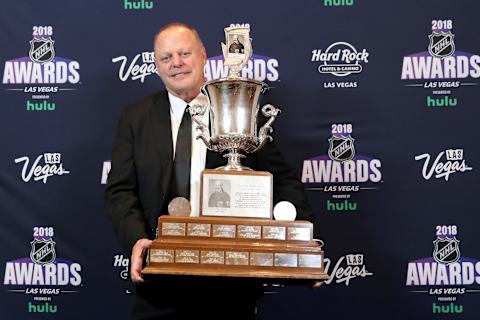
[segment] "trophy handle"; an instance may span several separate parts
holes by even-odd
[[[270,125],[272,124],[276,117],[281,111],[281,110],[277,108],[270,104],[267,104],[262,107],[262,113],[265,117],[269,117],[268,121],[260,128],[258,135],[258,146],[251,152],[255,152],[257,151],[263,147],[267,141],[267,140],[272,141],[273,139],[269,134],[274,131]]]
[[[192,119],[197,125],[196,129],[200,130],[202,132],[195,138],[198,139],[202,139],[202,140],[205,144],[209,150],[216,151],[214,147],[211,142],[211,138],[208,126],[204,124],[201,118],[204,114],[207,108],[206,106],[199,105],[189,106],[188,111],[192,118]]]

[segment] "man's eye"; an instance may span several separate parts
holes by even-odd
[[[191,53],[192,52],[184,51],[186,52],[182,52],[181,55],[183,57],[188,57]]]
[[[167,62],[169,61],[171,57],[169,56],[161,56],[160,59],[161,62]]]

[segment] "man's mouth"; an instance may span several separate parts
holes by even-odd
[[[177,72],[179,73],[175,73],[171,75],[170,76],[170,77],[176,79],[176,78],[180,78],[189,74],[191,72]]]

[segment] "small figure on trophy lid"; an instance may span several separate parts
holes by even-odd
[[[239,72],[248,62],[252,55],[251,39],[249,38],[250,27],[247,23],[243,25],[232,25],[224,29],[226,38],[226,44],[222,43],[222,49],[224,57],[224,64],[229,67],[230,71],[228,79],[240,78]]]

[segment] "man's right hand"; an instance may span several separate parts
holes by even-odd
[[[146,251],[151,245],[153,241],[145,238],[137,240],[135,244],[132,249],[132,253],[130,261],[130,272],[131,278],[134,283],[143,283],[144,280],[141,274],[143,263],[144,258]]]

